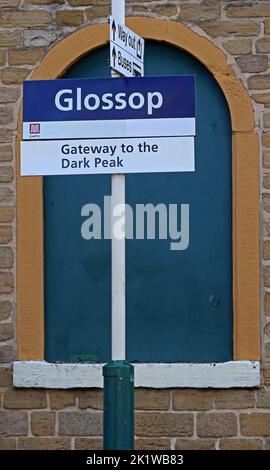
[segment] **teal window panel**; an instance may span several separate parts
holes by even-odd
[[[127,359],[134,362],[220,362],[232,359],[232,239],[231,130],[230,115],[224,95],[209,71],[197,60],[185,52],[167,45],[148,41],[146,45],[146,75],[163,75],[196,74],[196,111],[197,115],[196,158],[196,171],[192,173],[136,174],[126,176],[126,201],[134,208],[139,203],[189,204],[190,218],[190,246],[184,251],[170,251],[170,240],[126,240],[126,253]],[[110,359],[111,341],[111,244],[109,240],[83,240],[81,236],[81,207],[90,202],[103,206],[103,197],[111,194],[111,177],[106,175],[93,176],[44,177],[45,248],[45,356],[47,361],[84,362],[105,362]],[[107,63],[109,52],[107,48],[102,48],[86,56],[70,68],[63,78],[88,77],[108,77],[110,73]]]

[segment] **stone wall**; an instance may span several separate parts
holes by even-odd
[[[257,390],[148,390],[140,389],[136,391],[136,424],[137,448],[171,449],[270,449],[270,96],[270,72],[269,65],[270,43],[270,2],[266,0],[225,1],[207,0],[138,1],[127,0],[127,15],[146,16],[169,19],[184,23],[195,32],[208,38],[225,53],[236,74],[248,89],[253,103],[257,129],[261,143],[261,209],[262,335],[263,341],[262,388]],[[0,278],[0,449],[95,449],[101,447],[102,422],[102,394],[100,390],[76,391],[16,390],[12,388],[12,362],[16,355],[16,291],[15,280],[16,264],[15,143],[22,82],[28,78],[47,52],[64,37],[88,24],[107,21],[110,10],[110,0],[0,0]]]

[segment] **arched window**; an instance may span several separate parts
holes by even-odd
[[[202,379],[197,365],[198,386],[228,386],[242,385],[233,378],[245,369],[243,386],[258,383],[258,364],[241,361],[259,360],[258,275],[258,210],[257,143],[247,97],[240,83],[234,78],[219,51],[208,42],[209,52],[205,50],[204,40],[180,25],[170,23],[165,33],[162,21],[140,19],[132,28],[155,41],[148,41],[146,52],[146,75],[171,75],[194,74],[196,78],[197,131],[196,142],[196,171],[191,173],[128,175],[126,179],[127,202],[134,207],[138,204],[189,204],[189,244],[186,250],[170,251],[170,240],[130,240],[126,241],[127,301],[127,359],[138,364],[139,385],[155,385],[156,363],[161,363],[161,372],[168,362],[175,373],[169,380],[168,368],[158,386],[196,386],[187,375],[183,383],[177,376],[182,364],[192,370],[192,363],[202,363]],[[29,274],[22,282],[22,268],[19,264],[19,309],[20,359],[45,359],[48,363],[105,362],[110,359],[110,314],[111,310],[110,271],[110,240],[84,240],[81,236],[81,210],[84,204],[91,202],[104,206],[104,196],[110,196],[110,176],[70,176],[66,177],[45,177],[42,193],[41,182],[34,181],[34,188],[19,177],[18,192],[19,215],[18,224],[20,262],[38,252],[39,285],[32,303],[39,305],[39,335],[28,327],[28,338],[38,339],[38,347],[26,343],[25,333],[27,329],[26,306],[33,310],[29,294]],[[65,78],[108,76],[107,61],[107,49],[103,47],[84,56],[66,72]],[[35,190],[39,200],[38,205],[33,201],[35,213],[44,205],[44,217],[38,217],[39,227],[34,229],[40,238],[32,241],[31,251],[25,251],[25,228],[31,237],[29,226],[21,228],[25,202]],[[208,363],[215,363],[217,372],[221,367],[232,367],[228,385],[218,381],[218,372],[213,379],[213,367]],[[99,33],[105,38],[105,27],[98,26]],[[44,219],[44,246],[41,236]],[[52,73],[45,58],[44,67]],[[98,367],[89,365],[95,375]],[[189,35],[196,39],[191,45]],[[45,319],[45,337],[43,323],[43,314]],[[204,373],[209,367],[209,377]],[[167,45],[156,41],[163,40]]]

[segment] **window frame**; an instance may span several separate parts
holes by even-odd
[[[237,373],[244,376],[243,384],[251,383],[255,386],[259,385],[260,336],[259,243],[259,158],[258,137],[255,128],[252,104],[247,91],[228,63],[225,54],[207,39],[198,35],[183,25],[172,21],[133,17],[127,19],[127,25],[146,39],[160,41],[184,50],[192,55],[205,65],[221,87],[229,106],[232,124],[232,148],[233,250],[233,361],[224,364],[227,372],[229,386],[240,386],[234,375],[234,369],[241,366]],[[43,177],[20,177],[20,142],[22,138],[22,116],[20,111],[17,141],[17,305],[18,361],[14,365],[15,372],[32,360],[44,365],[42,373],[49,374],[44,359],[44,280],[43,197]],[[32,74],[31,79],[56,79],[63,75],[68,68],[82,56],[108,43],[109,31],[107,24],[99,24],[85,27],[70,35],[52,48]],[[162,364],[159,371],[164,379],[158,384],[166,387],[166,374],[163,366],[167,366],[167,375],[170,379],[170,386],[205,386],[217,383],[224,384],[218,372],[222,369],[222,364],[214,364],[217,380],[212,380],[213,368],[211,364],[193,364],[202,367],[195,372],[200,379],[198,385],[191,379],[180,381],[178,372],[183,374],[189,364]],[[155,364],[135,366],[147,372],[142,386],[154,386],[157,368]],[[61,374],[70,367],[75,365],[63,364]],[[76,364],[77,367],[89,368],[92,364]],[[146,381],[149,370],[155,371],[152,376]],[[14,385],[19,384],[18,376],[14,378]],[[190,372],[190,377],[194,375],[195,370]],[[208,366],[209,372],[205,375]],[[139,372],[139,377],[144,375]]]

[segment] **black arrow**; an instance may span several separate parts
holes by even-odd
[[[116,55],[116,51],[114,46],[112,50],[113,64],[113,68],[115,68]]]
[[[115,21],[113,19],[112,25],[113,37],[113,41],[115,41],[116,27]]]
[[[142,75],[142,67],[138,64],[134,62],[133,63],[133,76],[136,77],[141,77]]]

